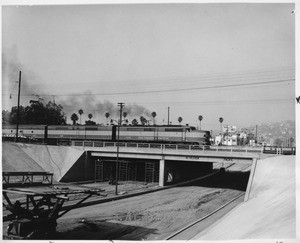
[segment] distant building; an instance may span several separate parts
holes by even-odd
[[[235,126],[228,125],[224,125],[222,128],[222,132],[224,133],[228,132],[226,133],[236,133],[237,129],[237,127]]]
[[[223,145],[232,146],[236,146],[237,144],[237,137],[239,137],[235,134],[228,136],[224,136],[224,138]]]
[[[221,143],[222,138],[221,135],[216,135],[218,136],[215,136],[214,144],[216,145],[220,145]]]

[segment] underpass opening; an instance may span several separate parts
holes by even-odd
[[[250,174],[252,167],[252,162],[244,164],[234,163],[230,164],[228,163],[213,163],[212,175],[184,185],[185,186],[195,186],[211,188],[222,189],[229,189],[234,190],[241,191],[245,192],[247,189],[248,183],[251,183],[249,179],[250,178]]]
[[[213,163],[206,162],[200,163],[202,162],[196,162],[178,161],[174,161],[166,160],[165,171],[165,185],[170,185],[182,182],[191,180],[212,173],[213,167]]]
[[[159,162],[154,160],[149,160],[127,159],[125,160],[121,158],[118,162],[118,181],[133,181],[151,183],[158,183],[159,177]],[[110,158],[104,158],[96,157],[94,161],[95,161],[94,174],[94,178],[95,182],[104,182],[115,183],[116,179],[116,159]]]

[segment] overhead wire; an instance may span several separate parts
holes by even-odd
[[[169,89],[159,90],[146,90],[132,91],[105,93],[76,93],[76,96],[88,96],[93,95],[97,96],[118,95],[125,95],[140,94],[161,93],[170,92],[189,91],[202,90],[206,90],[222,88],[227,88],[242,87],[255,85],[276,84],[280,83],[287,82],[295,81],[294,77],[289,79],[276,80],[259,82],[246,83],[234,84],[220,85],[201,87],[194,87]],[[63,97],[74,96],[74,94],[43,94],[43,96],[56,96]],[[30,96],[33,94],[23,94],[20,96]],[[4,94],[2,95],[6,95],[8,94]]]

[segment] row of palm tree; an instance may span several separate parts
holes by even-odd
[[[201,121],[203,120],[203,116],[201,114],[200,116],[199,114],[198,119],[200,122],[200,131],[201,129]],[[178,121],[180,125],[183,119],[182,117],[178,117]]]
[[[78,117],[76,113],[73,113],[71,117],[72,122],[73,120],[73,125],[75,125],[77,120],[78,120]],[[142,116],[141,115],[140,120],[141,124],[144,125],[148,123],[147,119]],[[106,121],[107,125],[109,125],[109,119],[110,115],[109,112],[107,112],[105,113]],[[153,124],[156,125],[155,116],[156,118],[157,114],[156,112],[152,112],[151,114],[153,118]],[[128,123],[128,119],[127,121],[126,118],[128,114],[127,112],[123,112],[123,115],[122,113],[125,122]],[[82,109],[79,109],[78,112],[80,116],[80,125],[81,123],[81,117],[83,113],[84,113]],[[203,120],[203,116],[199,114],[198,119],[200,122],[200,131],[201,129],[201,121]],[[221,125],[221,133],[222,131],[222,124],[224,119],[221,117],[220,116],[219,121]],[[132,123],[133,125],[137,125],[138,123],[137,119],[133,119]],[[178,121],[180,125],[183,120],[183,118],[182,117],[178,117]],[[91,121],[91,118],[94,116],[91,114],[92,113],[88,114],[88,117]]]
[[[73,113],[71,116],[71,120],[73,121],[73,125],[75,125],[78,120],[78,117],[76,113]],[[84,113],[82,109],[80,109],[79,108],[78,113],[80,117],[80,125],[81,123],[81,117],[83,113]],[[87,115],[90,121],[93,116],[91,113]]]

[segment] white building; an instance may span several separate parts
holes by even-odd
[[[223,145],[232,146],[236,146],[237,144],[237,136],[238,135],[234,134],[230,136],[225,136],[224,138]]]
[[[228,125],[224,125],[222,128],[222,132],[225,133],[225,132],[232,133],[236,133],[237,129],[237,127],[235,126]]]

